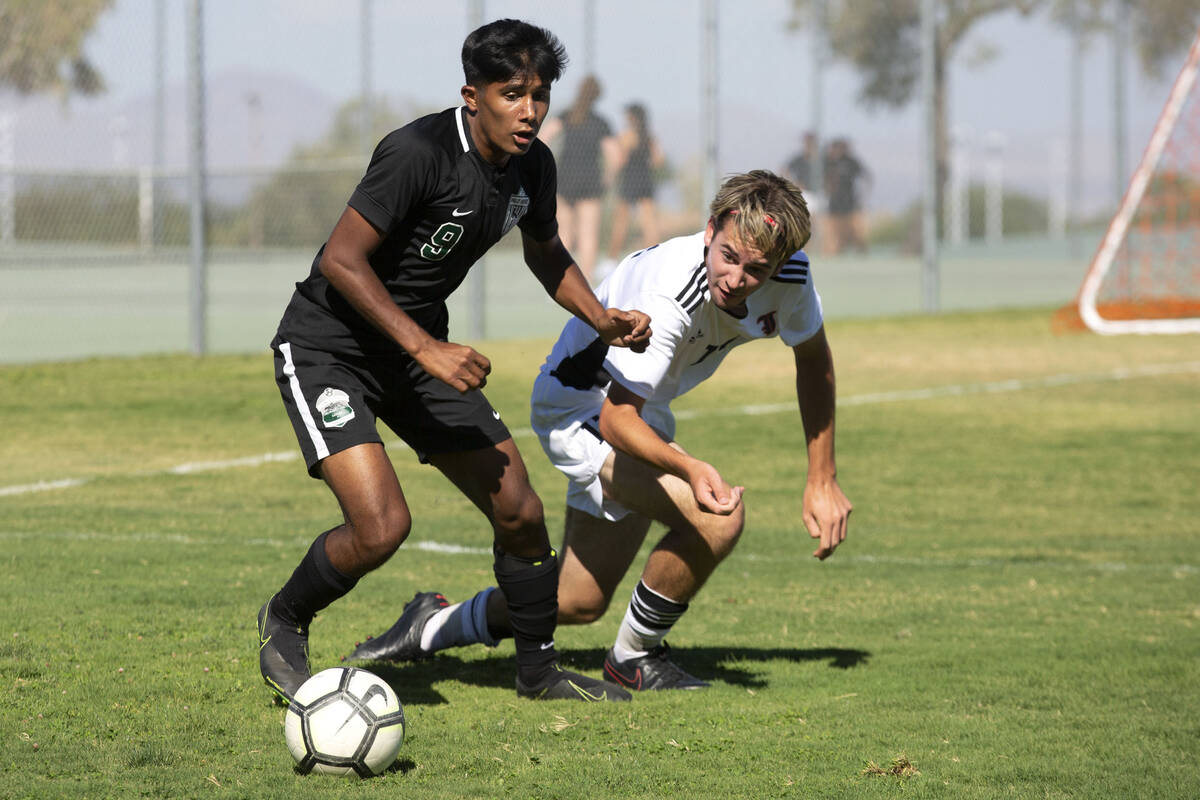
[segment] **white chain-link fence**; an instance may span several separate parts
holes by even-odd
[[[627,0],[268,1],[202,0],[206,249],[205,351],[248,351],[264,348],[295,281],[302,278],[353,189],[379,136],[413,117],[458,104],[461,39],[478,22],[506,16],[530,20],[557,33],[572,60],[555,92],[550,115],[563,122],[591,74],[601,89],[593,110],[608,130],[594,268],[651,240],[700,229],[712,183],[723,174],[757,167],[785,171],[801,151],[804,132],[815,132],[824,184],[810,189],[822,212],[811,247],[817,284],[830,316],[911,312],[921,309],[919,270],[922,131],[919,94],[897,109],[861,101],[862,72],[829,54],[829,43],[811,23],[813,4],[778,0],[642,2]],[[0,362],[189,349],[192,237],[189,206],[188,1],[114,0],[84,41],[84,53],[107,87],[95,96],[25,93],[0,89]],[[946,117],[950,138],[943,218],[942,309],[1064,303],[1074,294],[1096,240],[1081,223],[1102,224],[1118,200],[1113,87],[1118,64],[1127,76],[1122,112],[1125,164],[1141,151],[1170,81],[1143,79],[1130,53],[1114,57],[1111,38],[1101,30],[1076,52],[1071,33],[1045,13],[1024,17],[1012,11],[983,20],[949,60]],[[521,265],[518,242],[512,236],[496,248],[453,300],[453,336],[550,336],[564,319]],[[853,215],[826,213],[838,203],[839,180],[852,182]],[[625,201],[624,181],[649,185],[650,202]],[[1085,136],[1072,139],[1072,97],[1079,98]],[[571,136],[566,131],[549,140],[562,163]],[[568,227],[573,252],[590,250],[579,230]],[[1086,83],[1072,85],[1073,65],[1082,65]],[[647,171],[621,179],[622,162]],[[632,133],[638,115],[645,116],[645,134]],[[846,156],[828,159],[831,144]]]

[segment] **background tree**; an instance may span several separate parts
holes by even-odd
[[[337,110],[329,127],[317,141],[296,147],[288,158],[265,183],[253,191],[240,213],[230,217],[230,225],[214,225],[211,234],[215,243],[245,246],[317,247],[325,240],[366,168],[370,156],[362,152],[360,131],[362,104],[360,98],[346,102]],[[382,100],[376,100],[372,107],[372,144],[392,129],[428,111],[423,110],[411,115],[399,113]]]
[[[1200,23],[1200,4],[1193,0],[1156,0],[1136,3],[1129,0],[938,0],[933,92],[938,193],[936,199],[937,219],[941,221],[944,183],[948,174],[947,69],[971,29],[981,20],[1005,12],[1027,15],[1045,9],[1061,24],[1080,24],[1085,33],[1111,29],[1114,2],[1126,2],[1133,40],[1146,75],[1159,78],[1177,54],[1189,45]],[[859,71],[862,81],[857,97],[865,106],[904,107],[918,95],[921,57],[919,0],[825,0],[825,33],[833,56],[851,64]],[[792,28],[810,25],[814,0],[793,0]],[[967,59],[971,65],[982,63],[996,52],[985,44]]]
[[[65,96],[71,93],[94,94],[104,90],[103,77],[83,52],[83,42],[94,26],[100,14],[112,5],[112,0],[0,0],[0,87],[9,87],[22,94],[52,92]]]

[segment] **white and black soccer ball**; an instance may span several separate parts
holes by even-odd
[[[296,762],[296,771],[304,775],[311,772],[339,775],[356,774],[363,778],[380,774],[394,763],[403,742],[405,730],[404,712],[396,695],[389,685],[375,675],[365,670],[351,667],[338,667],[324,670],[314,675],[301,686],[288,706],[285,721],[285,736],[288,747]]]

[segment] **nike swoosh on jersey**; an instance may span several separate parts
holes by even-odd
[[[461,211],[460,212],[457,208],[451,211],[453,217],[461,217],[469,215],[475,212],[473,211],[475,210]]]

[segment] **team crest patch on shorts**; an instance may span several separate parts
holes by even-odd
[[[326,388],[316,401],[315,406],[321,416],[321,420],[326,428],[341,428],[355,418],[355,412],[350,405],[347,393],[338,389]]]

